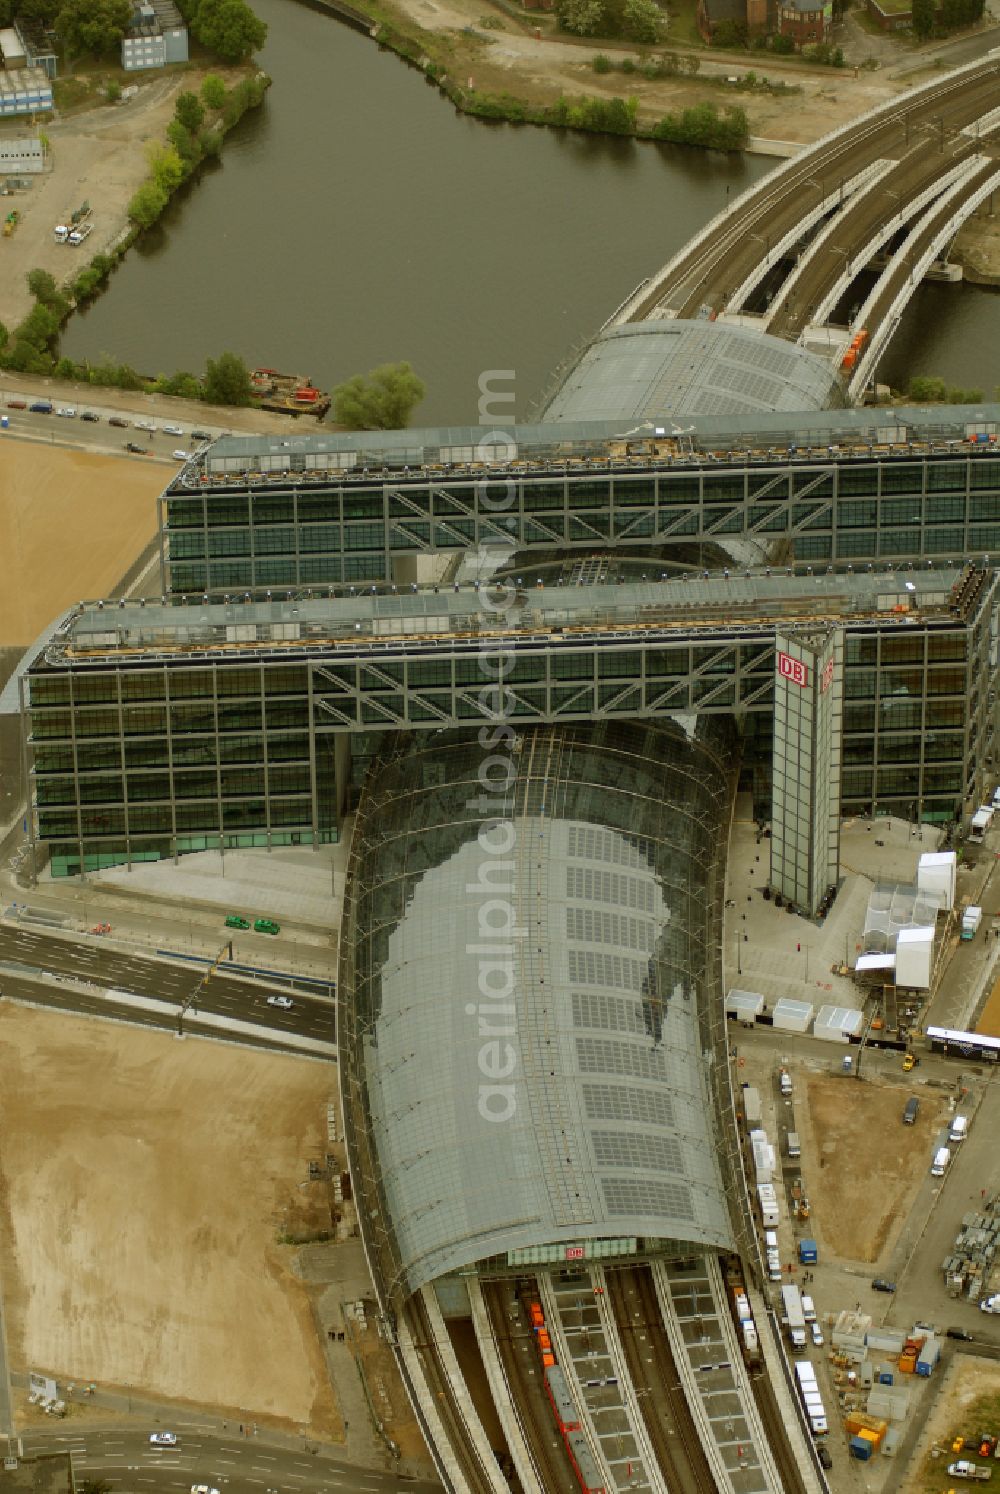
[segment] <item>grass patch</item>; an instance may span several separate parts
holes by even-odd
[[[668,0],[667,9],[669,18],[667,32],[667,45],[675,43],[693,46],[702,51],[706,50],[704,41],[698,29],[696,20],[697,0]]]
[[[53,83],[53,97],[56,108],[62,113],[71,113],[92,106],[98,96],[98,91],[90,78],[70,76],[55,79]]]
[[[934,1448],[925,1456],[918,1473],[919,1485],[912,1489],[912,1494],[940,1494],[943,1479],[947,1480],[946,1467],[949,1462],[960,1457],[974,1462],[977,1466],[994,1469],[996,1464],[994,1459],[980,1459],[974,1451],[952,1452],[952,1440],[959,1435],[974,1437],[985,1431],[995,1433],[1000,1422],[1000,1392],[993,1391],[982,1395],[970,1402],[967,1408],[956,1414],[956,1420],[947,1437],[939,1439],[936,1445],[938,1456],[933,1456]],[[978,1487],[974,1481],[961,1485],[970,1489]]]

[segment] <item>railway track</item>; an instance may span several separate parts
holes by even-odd
[[[905,151],[921,147],[917,136],[925,127],[951,131],[960,130],[989,108],[995,107],[998,61],[985,62],[978,76],[946,80],[890,113],[863,122],[848,134],[833,139],[824,147],[808,152],[782,171],[777,180],[747,198],[744,210],[718,222],[682,253],[629,312],[628,321],[641,321],[659,306],[677,297],[676,315],[689,318],[719,290],[712,277],[721,276],[724,284],[738,284],[744,271],[759,255],[748,242],[756,234],[777,242],[801,215],[802,192],[814,193],[818,185],[837,176],[852,176],[881,155],[899,156],[900,132],[905,132]]]
[[[483,1281],[482,1290],[496,1349],[521,1421],[524,1437],[536,1467],[544,1494],[579,1494],[579,1487],[557,1433],[552,1411],[545,1397],[533,1343],[529,1343],[531,1355],[525,1355],[515,1340],[523,1334],[524,1339],[530,1341],[532,1333],[525,1322],[516,1328],[510,1321],[509,1288],[502,1283]]]
[[[774,1461],[778,1469],[784,1494],[806,1494],[806,1487],[802,1480],[797,1460],[785,1432],[785,1422],[768,1375],[763,1373],[752,1376],[750,1382]]]
[[[415,1294],[408,1300],[406,1308],[415,1349],[422,1365],[425,1381],[433,1396],[435,1408],[446,1435],[450,1451],[471,1494],[492,1494],[491,1483],[470,1443],[464,1419],[453,1399],[451,1385],[440,1359],[428,1314],[419,1296]]]
[[[718,1494],[717,1484],[709,1466],[694,1419],[681,1383],[662,1320],[653,1279],[646,1265],[605,1271],[606,1292],[614,1314],[631,1381],[635,1388],[658,1463],[672,1494]],[[652,1368],[648,1362],[650,1350],[653,1356]]]

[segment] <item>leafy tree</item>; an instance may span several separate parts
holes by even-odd
[[[148,156],[154,184],[168,197],[181,184],[186,174],[184,164],[174,146],[163,147],[152,143],[149,149]]]
[[[662,14],[655,0],[624,0],[622,16],[622,28],[625,35],[631,39],[643,43],[655,43],[659,38],[662,27]]]
[[[6,326],[0,321],[0,351],[7,345],[9,338],[9,332]]]
[[[771,37],[770,42],[770,50],[777,55],[788,55],[794,52],[794,42],[791,36],[779,33]]]
[[[608,34],[608,25],[605,5],[602,0],[560,0],[558,11],[559,20],[563,29],[574,34],[585,36],[604,34]]]
[[[201,100],[206,108],[212,110],[220,110],[226,102],[226,87],[224,82],[218,74],[208,73],[203,81],[201,88]]]
[[[140,185],[130,202],[128,208],[128,216],[142,228],[148,228],[158,219],[166,207],[168,198],[167,193],[153,180],[148,180]]]
[[[935,0],[913,0],[912,9],[912,23],[915,34],[919,37],[925,38],[931,35],[934,29],[936,7]]]
[[[424,397],[426,387],[407,361],[393,364],[384,364],[372,370],[368,376],[357,375],[338,386],[333,393],[335,416],[338,423],[352,429],[402,429],[407,425],[413,409]]]
[[[105,85],[105,94],[106,100],[110,103],[115,103],[120,100],[122,91],[120,83],[115,79],[111,78]]]
[[[49,303],[58,298],[59,292],[54,278],[51,273],[43,269],[36,268],[27,273],[27,282],[29,291],[35,299],[44,303]]]
[[[15,339],[33,344],[38,349],[46,348],[58,337],[59,321],[55,313],[47,306],[37,301],[28,316],[21,322],[15,332]]]
[[[190,91],[184,91],[178,95],[175,105],[175,118],[191,135],[196,135],[204,122],[204,109],[196,94]]]
[[[201,159],[203,153],[200,141],[193,136],[176,117],[167,127],[167,137],[182,163],[186,173],[191,171]]]
[[[245,60],[262,47],[266,39],[267,27],[242,0],[201,0],[194,17],[193,30],[197,40],[211,52],[226,61],[234,63]]]
[[[128,0],[63,0],[55,20],[55,26],[63,45],[70,54],[88,53],[98,57],[117,53],[131,18],[131,6]]]
[[[734,19],[726,18],[718,23],[712,34],[712,45],[731,49],[746,46],[746,25]]]
[[[245,406],[251,404],[251,389],[249,372],[243,358],[230,352],[223,352],[218,359],[207,361],[203,397],[209,403],[234,406]]]

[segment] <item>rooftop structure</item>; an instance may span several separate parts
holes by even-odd
[[[665,723],[508,734],[493,750],[496,773],[506,770],[499,817],[472,792],[484,753],[473,732],[440,734],[392,748],[374,771],[352,845],[340,981],[340,1056],[347,1134],[376,1280],[394,1306],[428,1280],[491,1258],[510,1264],[564,1259],[566,1245],[584,1246],[580,1258],[633,1253],[637,1244],[675,1254],[733,1246],[721,1111],[727,1102],[717,943],[713,933],[731,764],[727,731],[706,726],[696,733]]]
[[[841,406],[846,402],[835,365],[813,352],[751,328],[707,319],[687,320],[676,319],[632,323],[607,329],[586,350],[546,408],[546,419],[556,422],[598,419],[628,421],[659,419],[665,409],[683,412],[684,416],[751,416],[760,412],[803,411]]]

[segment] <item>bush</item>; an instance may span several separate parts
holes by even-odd
[[[604,54],[598,54],[593,57],[591,65],[593,70],[596,74],[607,74],[611,72],[613,65],[610,59]]]
[[[209,72],[204,79],[200,90],[202,103],[210,110],[219,110],[224,107],[226,100],[226,88],[223,79],[215,74]]]
[[[714,104],[703,103],[684,110],[678,115],[668,114],[658,122],[653,131],[654,138],[675,143],[727,150],[742,149],[748,137],[748,125],[745,111],[737,106],[727,105],[722,115]]]

